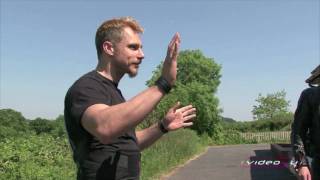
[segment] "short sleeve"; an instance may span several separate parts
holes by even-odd
[[[86,80],[80,84],[73,87],[71,91],[69,92],[70,100],[69,104],[71,117],[77,121],[80,122],[80,118],[81,119],[83,114],[87,108],[95,104],[104,104],[109,105],[111,102],[110,95],[108,92],[99,81],[92,80],[90,81]]]

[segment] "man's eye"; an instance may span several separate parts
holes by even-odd
[[[127,46],[129,47],[129,48],[133,50],[138,50],[140,46],[136,44],[132,44]]]

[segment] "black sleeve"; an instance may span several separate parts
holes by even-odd
[[[292,125],[291,140],[293,151],[294,156],[297,161],[299,166],[304,165],[304,166],[308,164],[306,157],[306,148],[305,146],[307,135],[308,130],[311,125],[312,119],[312,110],[309,97],[310,91],[309,92],[308,89],[302,92],[298,102],[298,104],[294,117],[294,121]]]
[[[86,81],[81,83],[81,85],[75,86],[70,93],[70,101],[71,99],[70,106],[70,112],[72,117],[78,122],[79,124],[83,114],[87,108],[95,104],[104,104],[109,105],[111,104],[111,100],[110,95],[104,87],[97,81]]]

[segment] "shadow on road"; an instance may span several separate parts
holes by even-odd
[[[255,154],[255,156],[251,156],[247,162],[245,163],[250,166],[251,180],[271,180],[269,179],[276,180],[296,180],[296,179],[295,175],[291,173],[287,167],[288,166],[288,162],[280,159],[276,159],[272,156],[272,152],[271,151],[266,149],[267,150],[254,150]]]

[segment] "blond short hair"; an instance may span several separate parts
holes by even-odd
[[[119,17],[121,18],[116,18],[103,22],[97,30],[95,40],[96,47],[97,53],[99,58],[103,51],[103,49],[102,45],[105,41],[109,41],[113,43],[117,43],[121,41],[123,33],[123,29],[127,27],[131,28],[134,31],[138,33],[143,33],[143,29],[135,19],[131,17]]]

